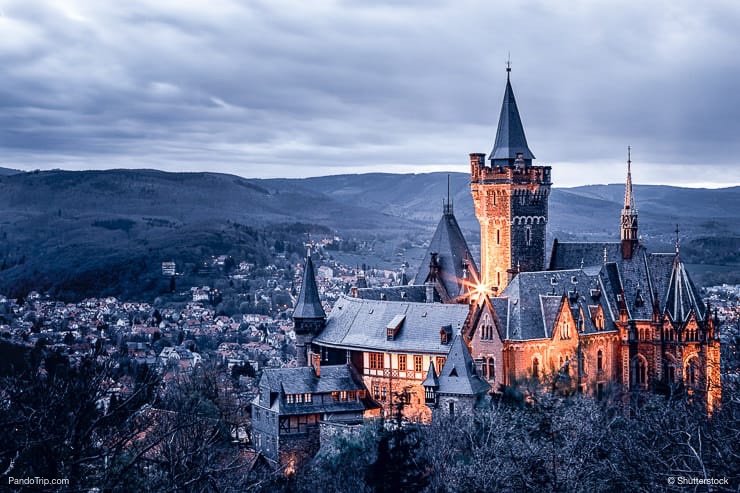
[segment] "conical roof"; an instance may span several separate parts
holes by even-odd
[[[457,221],[450,207],[446,207],[442,217],[433,236],[413,284],[419,285],[423,284],[428,280],[429,268],[432,258],[432,254],[436,252],[440,271],[440,280],[450,299],[465,293],[465,284],[461,281],[466,278],[469,282],[473,279],[479,279],[478,271],[469,248]]]
[[[430,360],[429,368],[425,379],[422,383],[422,386],[427,387],[431,387],[435,388],[435,389],[439,387],[439,382],[436,373],[435,369],[434,362]]]
[[[439,385],[437,392],[443,394],[476,395],[487,392],[491,388],[489,384],[476,373],[474,361],[461,335],[457,334],[454,339],[447,357],[438,377]]]
[[[300,318],[309,319],[324,319],[326,315],[322,307],[316,282],[314,273],[313,264],[310,255],[308,255],[305,264],[303,277],[303,281],[293,315],[294,319]]]
[[[705,315],[705,306],[697,289],[689,277],[684,265],[680,259],[678,253],[676,253],[673,264],[666,302],[665,312],[669,315],[672,321],[679,323],[687,321],[689,314],[693,311],[698,320],[703,320]]]
[[[524,160],[531,160],[536,158],[528,146],[519,112],[508,74],[507,75],[507,82],[499,119],[495,142],[488,159],[492,161],[505,160],[505,163],[501,162],[495,164],[506,164],[517,158],[517,153],[521,153]]]

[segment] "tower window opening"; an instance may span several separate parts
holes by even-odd
[[[496,242],[498,246],[500,243],[500,230],[497,229],[496,232]]]
[[[531,236],[531,226],[528,226],[525,230],[525,241],[527,246],[531,246],[532,241]]]

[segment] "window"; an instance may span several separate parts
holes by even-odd
[[[347,391],[341,391],[340,394],[340,400],[343,401],[347,401],[348,396]]]
[[[561,324],[561,338],[564,339],[569,339],[570,337],[570,329],[569,322],[564,320]]]
[[[603,372],[603,353],[601,349],[597,353],[597,370],[599,373]]]
[[[501,283],[501,273],[499,272],[497,272],[497,285],[500,285]]]
[[[697,358],[693,357],[688,360],[686,367],[686,378],[685,380],[687,385],[691,386],[695,386],[697,383],[697,371],[698,367],[697,362]]]
[[[333,403],[334,402],[338,402],[340,398],[339,394],[340,393],[335,391],[331,393]]]
[[[384,353],[369,353],[370,365],[370,369],[376,370],[384,368]]]
[[[383,387],[381,393],[381,400],[385,401],[387,398],[387,387]]]
[[[312,394],[308,393],[305,393],[304,396],[304,402],[307,403],[312,403]]]
[[[401,355],[398,355],[398,367],[400,371],[403,371],[407,370],[407,355],[403,354],[399,354]]]
[[[497,245],[500,244],[500,230],[497,229],[496,232],[496,241]]]
[[[495,359],[493,358],[488,358],[487,365],[487,374],[488,380],[495,381],[496,376],[495,375]]]
[[[455,409],[454,402],[450,401],[452,402],[449,402],[449,416],[452,418],[454,418],[455,414]]]
[[[437,357],[435,363],[437,372],[440,373],[445,363],[446,359],[445,357]]]
[[[287,394],[286,397],[286,403],[291,404],[292,404],[295,402],[295,398],[294,394]]]
[[[303,395],[301,394],[296,394],[295,397],[295,402],[298,403],[302,403],[303,401]]]
[[[353,401],[357,400],[357,392],[355,391],[348,391],[348,399],[349,401]]]
[[[532,364],[532,374],[534,378],[539,378],[539,362],[538,358],[534,357]]]
[[[634,370],[633,383],[642,387],[647,387],[647,364],[645,359],[639,354],[634,361]]]
[[[525,241],[527,246],[531,246],[531,240],[532,242],[531,235],[531,226],[527,226],[525,230]]]
[[[422,356],[420,355],[415,355],[414,358],[414,371],[417,372],[422,372],[423,370],[423,363]]]
[[[380,391],[379,386],[375,385],[374,387],[373,385],[373,395],[376,400],[380,398]]]

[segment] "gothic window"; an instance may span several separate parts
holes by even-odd
[[[648,378],[647,371],[647,363],[645,359],[642,355],[637,355],[634,361],[633,367],[634,369],[633,384],[638,385],[641,387],[647,387]]]
[[[487,363],[487,374],[488,380],[495,381],[496,376],[495,375],[495,359],[493,358],[488,358]]]
[[[570,337],[570,331],[569,322],[564,320],[561,324],[561,338],[564,339],[569,339]]]
[[[685,381],[686,385],[693,387],[697,385],[698,375],[698,361],[695,356],[690,358],[687,362],[686,369],[686,376]]]
[[[414,371],[417,372],[422,372],[423,370],[423,363],[422,356],[420,355],[415,355],[414,358]]]
[[[597,355],[597,371],[599,372],[603,372],[603,354],[602,350],[598,350]]]
[[[398,355],[398,367],[400,371],[406,371],[407,369],[407,355],[403,354],[399,354],[401,355]]]
[[[539,360],[536,356],[533,360],[532,365],[532,374],[533,378],[539,378],[540,374],[539,369]]]

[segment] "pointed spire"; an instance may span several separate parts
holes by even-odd
[[[625,188],[624,205],[621,214],[621,233],[622,255],[623,259],[631,259],[636,250],[639,241],[638,228],[638,212],[635,206],[634,202],[631,172],[631,147],[628,145],[627,174]]]
[[[677,256],[679,253],[679,238],[680,240],[679,233],[680,233],[679,226],[680,225],[676,224],[675,235],[676,235],[675,242],[675,252]]]
[[[626,186],[625,187],[624,209],[627,210],[634,209],[634,201],[632,191],[631,165],[631,146],[628,146],[627,174]]]
[[[315,277],[313,265],[309,248],[304,268],[303,281],[293,315],[293,319],[324,319],[326,315],[322,307]]]
[[[502,166],[513,165],[515,160],[519,157],[524,160],[524,165],[531,165],[531,161],[535,158],[527,143],[526,138],[510,80],[510,60],[507,64],[507,80],[505,92],[500,114],[495,142],[488,159],[496,166]]]
[[[453,214],[453,204],[451,199],[450,184],[450,173],[447,176],[447,198],[446,203],[443,199],[443,214],[446,216]]]

